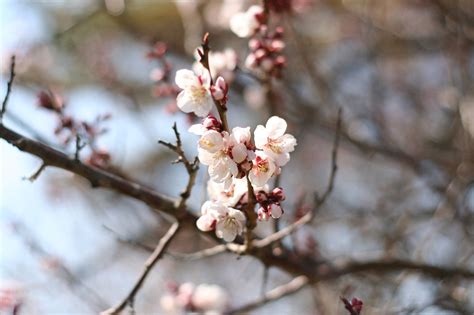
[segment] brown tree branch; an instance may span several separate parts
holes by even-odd
[[[43,163],[51,167],[57,167],[69,171],[86,179],[91,183],[92,187],[101,187],[111,189],[125,195],[142,201],[151,207],[172,215],[176,215],[175,210],[175,200],[167,196],[158,193],[147,187],[132,181],[126,179],[99,168],[81,163],[61,152],[46,145],[23,136],[8,128],[0,123],[0,137],[8,142],[22,151],[32,154],[42,159]]]
[[[149,273],[158,260],[163,256],[164,252],[169,245],[171,241],[178,231],[180,226],[178,222],[174,222],[165,235],[161,238],[157,246],[153,252],[144,264],[144,268],[140,276],[130,292],[128,294],[117,306],[102,312],[103,315],[108,315],[117,314],[121,312],[129,303],[133,303],[135,296],[140,289]]]

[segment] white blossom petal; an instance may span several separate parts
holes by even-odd
[[[175,81],[178,87],[182,89],[186,89],[190,86],[197,85],[200,83],[198,78],[193,71],[185,69],[181,69],[176,72]]]
[[[268,136],[273,139],[283,136],[287,128],[287,124],[285,120],[277,116],[273,116],[267,121],[266,126],[266,127],[268,134]]]
[[[267,144],[268,140],[268,133],[265,127],[261,125],[258,125],[255,130],[254,132],[254,136],[255,146],[260,149],[263,149],[266,144]]]

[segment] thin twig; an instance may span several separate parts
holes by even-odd
[[[178,213],[184,212],[187,199],[190,197],[193,186],[194,186],[198,170],[199,170],[199,160],[196,156],[193,161],[194,162],[189,161],[186,156],[182,147],[182,143],[179,131],[178,132],[176,121],[172,127],[175,134],[176,140],[176,145],[166,142],[160,140],[159,143],[165,146],[176,153],[178,155],[178,159],[173,163],[183,163],[189,176],[187,185],[183,192],[180,195],[180,199],[178,203],[177,208]]]
[[[15,56],[14,54],[11,58],[10,69],[10,75],[9,80],[7,84],[7,90],[6,94],[2,103],[2,107],[0,113],[0,123],[2,122],[4,114],[5,114],[9,97],[10,96],[12,87],[15,76]]]
[[[164,252],[177,232],[179,228],[179,223],[175,221],[165,235],[161,238],[157,246],[154,251],[146,261],[144,265],[144,269],[132,289],[127,295],[117,306],[102,312],[103,315],[108,315],[117,314],[121,312],[134,298],[137,293],[140,289],[149,273],[158,260],[162,257]]]
[[[283,285],[279,286],[268,292],[262,297],[254,301],[247,304],[234,309],[233,309],[225,314],[240,314],[254,309],[262,306],[268,303],[279,299],[283,297],[297,292],[303,288],[309,283],[309,279],[304,276],[298,276],[289,282]]]
[[[76,134],[76,142],[74,159],[77,161],[81,160],[80,159],[80,151],[86,146],[86,142],[82,142],[81,138],[79,134]]]
[[[24,180],[29,180],[30,182],[34,182],[40,175],[47,166],[43,161],[40,167],[39,167],[37,171],[30,176],[28,177],[23,177]]]

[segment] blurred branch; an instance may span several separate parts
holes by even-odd
[[[268,303],[279,299],[286,296],[297,292],[303,288],[309,283],[309,279],[304,276],[300,276],[295,278],[289,282],[283,285],[277,287],[265,293],[263,297],[256,300],[240,307],[233,309],[225,314],[240,314],[254,309],[262,306]]]
[[[28,247],[32,252],[34,254],[40,257],[44,262],[50,261],[51,268],[59,279],[65,282],[74,294],[79,296],[86,301],[88,305],[93,305],[96,310],[104,309],[106,303],[97,293],[87,286],[58,260],[50,254],[34,239],[25,226],[18,222],[14,222],[12,226],[15,233]]]
[[[154,251],[144,264],[144,268],[139,278],[132,289],[129,293],[117,306],[102,312],[103,315],[108,315],[117,314],[121,312],[129,303],[133,304],[135,296],[140,289],[149,273],[158,260],[163,256],[164,252],[169,245],[171,241],[178,231],[179,227],[179,222],[174,222],[168,231],[160,240],[157,246]]]
[[[10,69],[10,75],[9,79],[7,83],[7,91],[2,103],[2,107],[0,113],[0,122],[2,122],[4,114],[5,114],[7,107],[8,100],[11,92],[12,86],[15,76],[15,56],[14,54],[11,58]]]

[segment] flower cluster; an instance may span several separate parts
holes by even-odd
[[[286,63],[286,59],[281,53],[285,46],[283,39],[283,27],[276,27],[274,31],[270,31],[267,22],[268,18],[267,14],[262,7],[256,6],[252,6],[245,12],[240,12],[233,16],[230,22],[230,28],[237,36],[245,38],[250,36],[249,44],[250,52],[245,61],[245,66],[260,76],[265,77],[271,76],[276,77],[281,77],[281,72]]]
[[[283,212],[280,203],[285,198],[281,188],[277,188],[270,193],[266,192],[266,185],[271,177],[280,173],[281,169],[290,159],[290,154],[296,146],[296,140],[291,134],[286,134],[287,124],[281,117],[273,116],[267,121],[266,126],[260,125],[255,129],[253,143],[250,128],[234,127],[230,133],[222,129],[221,125],[215,117],[209,116],[204,119],[202,124],[197,124],[190,127],[189,131],[201,137],[198,143],[198,156],[201,162],[208,166],[211,184],[209,184],[211,201],[207,201],[202,207],[201,216],[197,223],[198,228],[203,231],[216,230],[216,235],[226,241],[233,241],[237,235],[242,233],[245,223],[245,217],[238,205],[242,206],[242,198],[248,191],[245,175],[247,175],[260,207],[258,211],[259,220],[266,220],[270,217],[279,218]]]
[[[246,67],[255,72],[279,78],[283,68],[286,64],[286,57],[281,54],[282,51],[285,47],[285,43],[283,40],[283,27],[278,27],[271,33],[265,25],[265,27],[261,27],[260,36],[254,36],[249,42],[250,52],[245,61]]]
[[[285,134],[287,126],[286,121],[279,117],[273,116],[267,121],[266,126],[259,125],[255,130],[254,135],[255,144],[252,142],[250,128],[234,127],[231,133],[219,129],[213,121],[217,121],[213,116],[209,116],[200,124],[191,126],[190,131],[202,137],[198,142],[198,155],[201,162],[209,166],[208,171],[211,179],[218,183],[224,183],[225,189],[229,188],[234,178],[243,178],[247,173],[250,181],[254,187],[263,187],[273,175],[279,174],[282,168],[290,159],[289,153],[293,151],[297,141],[291,134]]]
[[[216,285],[205,284],[195,285],[188,282],[180,285],[172,284],[169,285],[169,293],[162,296],[160,300],[161,306],[165,314],[176,315],[185,314],[189,312],[203,314],[220,314],[224,312],[228,306],[229,298],[226,292],[220,287]]]

